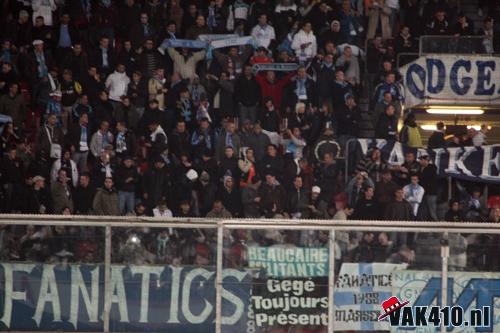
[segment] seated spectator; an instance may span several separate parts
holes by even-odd
[[[215,200],[213,204],[213,208],[206,215],[207,218],[214,218],[218,219],[225,218],[231,218],[232,216],[231,212],[228,211],[224,206],[221,200]]]
[[[450,199],[449,204],[449,209],[446,213],[444,219],[449,222],[462,222],[466,220],[466,218],[460,206],[460,201],[455,199]]]
[[[156,217],[164,217],[169,218],[173,217],[173,215],[170,209],[168,209],[167,202],[162,200],[157,205],[153,210],[153,216]]]

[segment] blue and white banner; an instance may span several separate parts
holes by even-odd
[[[255,41],[253,37],[251,36],[246,36],[244,37],[230,38],[226,39],[214,40],[210,42],[210,46],[213,50],[214,49],[229,47],[233,46],[250,45],[254,45]]]
[[[334,327],[335,331],[372,331],[389,330],[389,323],[386,321],[379,322],[378,317],[382,311],[380,304],[392,295],[393,284],[391,275],[394,270],[406,268],[406,264],[370,263],[343,263],[341,267],[335,287],[334,299],[335,309],[335,325]]]
[[[476,182],[485,183],[500,184],[500,144],[477,147],[470,146],[466,147],[453,147],[434,149],[417,149],[404,146],[398,142],[389,142],[383,139],[357,139],[364,156],[367,153],[368,149],[375,146],[381,149],[382,155],[389,164],[396,165],[400,165],[404,163],[404,154],[407,152],[414,152],[417,158],[424,154],[429,155],[433,163],[437,167],[438,175],[442,177],[447,176]]]
[[[197,40],[177,39],[165,39],[161,45],[159,46],[164,49],[169,47],[176,48],[184,48],[199,49],[203,49],[207,47],[207,43],[204,41]]]
[[[228,39],[237,38],[240,36],[236,34],[203,34],[198,36],[198,40],[207,42],[208,43],[209,43],[216,40],[221,40]]]
[[[16,263],[1,263],[0,268],[0,331],[103,331],[104,285],[104,266],[74,264],[68,265],[59,265]],[[110,285],[111,301],[110,324],[111,331],[189,333],[195,332],[204,333],[216,330],[214,325],[216,300],[215,282],[215,272],[212,268],[164,266],[132,266],[112,265]],[[248,310],[252,277],[250,272],[226,268],[223,272],[222,309],[222,321],[224,332],[247,332]]]
[[[252,70],[254,74],[259,72],[260,71],[294,71],[298,69],[299,68],[299,64],[295,63],[263,63],[261,64],[257,64],[253,65]]]
[[[448,328],[446,332],[453,333],[469,333],[500,332],[500,273],[474,272],[448,272],[447,303],[448,306],[461,306],[464,310],[465,320],[470,322],[469,313],[469,309],[481,309],[486,306],[490,306],[490,326],[482,327],[462,327]],[[411,306],[440,306],[442,292],[441,285],[441,272],[427,271],[398,271],[392,272],[392,296],[395,296],[402,300],[409,300]],[[434,333],[440,330],[428,325],[431,327],[424,327],[412,328],[408,327],[404,329],[395,327],[391,328],[391,332],[398,333],[408,332],[429,333]]]
[[[500,59],[496,57],[470,56],[466,55],[430,54],[419,58],[413,62],[400,68],[403,79],[403,83],[405,90],[405,107],[409,108],[421,105],[451,105],[496,106],[500,105]]]

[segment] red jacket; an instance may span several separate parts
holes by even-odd
[[[291,80],[291,79],[295,74],[295,72],[291,72],[279,80],[275,80],[272,84],[267,80],[264,73],[256,75],[256,80],[259,85],[261,89],[262,102],[265,103],[266,97],[271,97],[276,108],[276,110],[280,108],[283,91],[284,89]]]

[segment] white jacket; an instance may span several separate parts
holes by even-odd
[[[57,6],[55,2],[55,0],[32,0],[31,7],[32,5],[33,13],[32,17],[33,21],[33,25],[34,23],[35,25],[36,17],[41,16],[44,18],[44,23],[48,26],[52,26],[53,24],[52,16],[52,12],[57,10]]]
[[[269,48],[269,46],[272,40],[276,39],[274,27],[267,25],[264,28],[259,25],[257,25],[252,29],[251,33],[251,37],[252,36],[255,38],[257,43],[257,47],[262,47]]]
[[[412,190],[412,184],[407,184],[409,185],[404,186],[403,190],[405,199],[409,202],[413,209],[413,212],[415,216],[417,216],[418,210],[423,198],[425,191],[423,187],[419,185],[416,186],[415,190]]]
[[[115,70],[106,80],[105,85],[109,92],[109,99],[117,102],[121,102],[121,97],[127,94],[127,87],[130,82],[130,78],[125,73],[120,73]]]
[[[317,52],[317,45],[316,38],[312,31],[307,34],[304,30],[300,30],[294,37],[292,43],[292,47],[295,51],[296,56],[303,60],[312,58],[316,56]],[[312,43],[304,49],[301,49],[301,44]]]
[[[51,182],[55,182],[57,181],[58,173],[61,168],[61,159],[58,159],[53,163],[50,175]],[[73,160],[70,160],[72,181],[73,187],[77,188],[79,176],[78,170],[76,164]]]

